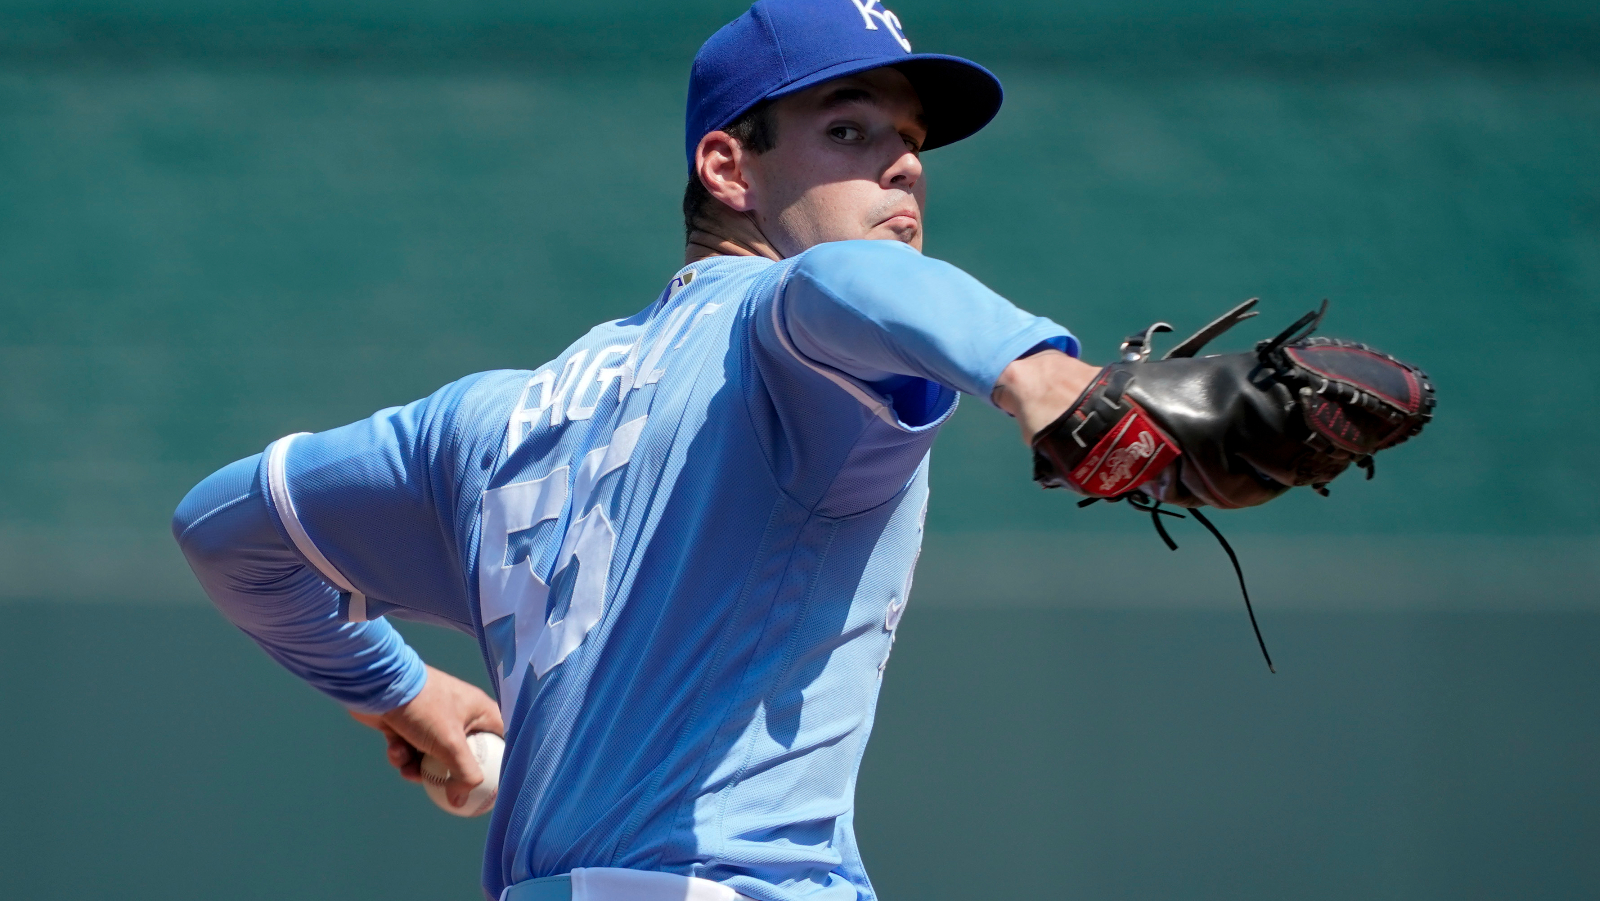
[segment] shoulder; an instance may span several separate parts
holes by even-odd
[[[791,265],[760,257],[717,256],[698,261],[685,267],[677,277],[685,287],[679,292],[669,292],[667,300],[676,305],[710,303],[738,305],[742,301],[758,301],[771,290],[775,280],[783,278]]]
[[[529,370],[504,369],[487,371],[471,374],[444,386],[423,401],[432,416],[452,420],[481,416],[489,410],[510,403],[532,374]]]
[[[498,444],[505,432],[513,409],[533,373],[527,370],[505,369],[474,373],[447,384],[422,400],[392,412],[399,430],[415,432],[421,448],[444,454],[473,454],[487,444]]]

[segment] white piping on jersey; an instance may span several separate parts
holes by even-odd
[[[351,622],[367,621],[366,596],[354,587],[327,559],[316,546],[304,528],[295,509],[287,482],[286,465],[288,449],[295,440],[311,433],[303,432],[286,436],[273,443],[268,450],[268,486],[280,521],[297,549],[326,581],[350,595],[347,619]]]
[[[909,431],[881,399],[870,393],[857,381],[833,369],[814,362],[799,352],[791,343],[780,315],[780,307],[783,301],[783,292],[787,285],[786,277],[777,286],[771,306],[773,325],[780,342],[793,357],[808,368],[834,383],[860,402],[886,423],[900,431]]]

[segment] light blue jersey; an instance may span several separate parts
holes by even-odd
[[[423,400],[323,434],[291,436],[211,477],[186,498],[173,527],[204,586],[223,611],[288,668],[355,710],[386,711],[416,694],[422,664],[380,617],[389,614],[446,624],[477,636],[506,716],[508,747],[485,860],[484,889],[589,866],[659,870],[719,881],[758,901],[872,899],[852,833],[854,784],[896,627],[907,602],[925,514],[929,447],[962,391],[986,399],[1007,363],[1043,345],[1077,353],[1064,328],[1022,312],[960,271],[892,241],[825,243],[787,262],[717,256],[685,267],[645,312],[597,327],[543,368],[472,375]]]

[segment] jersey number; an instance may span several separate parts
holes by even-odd
[[[563,466],[538,479],[506,485],[483,493],[479,561],[480,610],[486,634],[508,636],[510,645],[497,669],[503,715],[509,718],[529,667],[537,680],[564,661],[581,643],[605,612],[608,577],[617,536],[599,501],[591,497],[602,478],[628,464],[646,420],[645,416],[617,427],[608,445],[587,452],[574,475],[570,466]],[[553,560],[536,561],[530,556],[507,565],[510,537],[541,522],[559,519],[568,509],[570,480],[572,517]],[[557,605],[551,606],[551,583],[561,585]],[[541,577],[540,572],[550,573],[550,582]]]

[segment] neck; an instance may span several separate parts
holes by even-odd
[[[749,215],[730,212],[728,215],[697,218],[687,240],[685,255],[685,264],[718,255],[762,257],[779,262],[784,258],[760,230]]]

